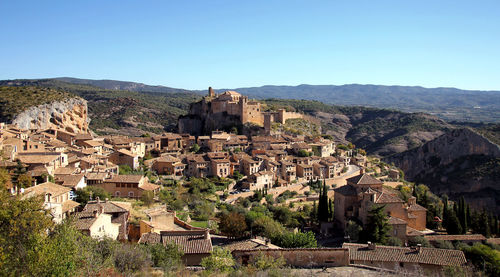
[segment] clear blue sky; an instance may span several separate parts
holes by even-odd
[[[456,87],[466,89],[500,90],[500,1],[402,1],[316,1],[312,0],[294,1],[216,1],[130,1],[126,0],[114,1],[42,1],[2,0],[0,4],[0,79],[57,77],[64,76],[97,79],[116,79],[192,89],[204,89],[209,86],[227,88],[267,85],[328,84],[350,84],[419,85],[427,87]]]

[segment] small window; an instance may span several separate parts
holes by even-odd
[[[120,191],[116,191],[115,194],[115,196],[119,197],[120,195]]]
[[[134,192],[130,191],[128,194],[129,197],[134,197]]]

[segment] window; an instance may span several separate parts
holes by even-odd
[[[120,195],[120,191],[116,191],[115,194],[115,196],[119,197]]]
[[[132,191],[131,190],[128,194],[129,197],[134,197],[134,192]]]

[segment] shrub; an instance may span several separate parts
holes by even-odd
[[[418,237],[410,237],[408,241],[408,244],[411,246],[417,246],[417,244],[421,244],[422,247],[432,247],[428,240],[423,237],[416,236]]]
[[[277,245],[284,248],[313,248],[317,247],[317,242],[313,232],[309,232],[304,233],[300,232],[296,233],[290,232],[285,233],[276,237],[272,242]]]
[[[181,258],[183,253],[175,243],[169,243],[165,245],[161,244],[157,244],[147,245],[146,248],[151,255],[151,259],[153,266],[162,268],[165,270],[170,270],[174,269],[178,267],[182,264]]]
[[[206,257],[202,259],[201,264],[206,270],[211,271],[222,272],[226,272],[230,271],[235,264],[233,257],[230,250],[221,248],[219,247],[215,247],[210,256]]]
[[[116,269],[121,273],[132,273],[137,272],[141,270],[150,265],[150,261],[148,253],[141,246],[137,245],[122,244],[115,249],[114,256],[114,264]]]
[[[386,242],[386,245],[393,246],[402,246],[403,244],[401,240],[399,238],[395,237],[389,237]]]
[[[141,199],[145,206],[151,206],[152,203],[153,205],[154,199],[154,193],[150,191],[144,191],[142,195],[141,194]]]
[[[260,252],[257,256],[254,261],[254,265],[257,269],[262,270],[275,269],[284,267],[286,263],[285,259],[281,256],[277,259],[276,260],[273,256],[267,255],[262,252]]]

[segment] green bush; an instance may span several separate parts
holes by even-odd
[[[211,255],[202,259],[201,264],[206,270],[213,272],[226,272],[231,271],[235,263],[235,262],[231,253],[230,250],[218,247],[215,247],[212,252]]]

